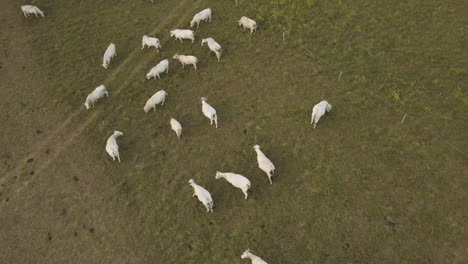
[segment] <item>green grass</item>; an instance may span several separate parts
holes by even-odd
[[[56,110],[68,116],[79,111],[72,124],[76,126],[98,114],[77,138],[80,144],[89,145],[89,157],[100,156],[101,160],[89,160],[91,166],[105,166],[107,179],[115,186],[101,195],[111,203],[125,205],[123,216],[141,244],[146,245],[145,263],[241,263],[240,254],[248,247],[270,263],[463,263],[467,260],[465,218],[467,161],[466,157],[467,59],[463,40],[467,22],[460,1],[390,1],[375,3],[367,1],[239,1],[237,8],[232,1],[188,1],[184,6],[175,1],[161,1],[153,6],[144,1],[37,1],[47,13],[46,19],[27,20],[40,64],[50,84],[43,92],[55,95]],[[187,27],[193,14],[206,7],[213,9],[213,24],[202,23],[196,31],[196,44],[169,39],[169,29]],[[242,193],[214,177],[217,170],[241,173],[251,179],[253,186],[248,200],[244,202]],[[111,97],[99,101],[91,111],[81,110],[86,95],[120,67],[117,75],[106,84]],[[214,198],[215,213],[207,214],[186,182],[191,178],[207,188]],[[113,163],[101,147],[114,129],[126,133],[120,140],[122,164]],[[277,167],[273,186],[257,166],[253,144],[259,144]],[[315,131],[309,124],[311,107],[324,98],[334,106],[332,112],[323,118]],[[144,79],[146,72],[164,57],[170,59],[170,74],[156,81]],[[147,99],[161,88],[169,93],[165,106],[146,114],[142,109]],[[203,95],[217,109],[220,128],[216,130],[202,114],[199,98]],[[199,70],[184,69],[171,57],[176,52],[194,55],[200,59]],[[206,47],[200,47],[200,37],[214,37],[224,48],[220,64]],[[149,32],[162,40],[162,52],[156,53],[154,49],[140,51],[141,36]],[[251,36],[236,25],[242,14],[255,19],[259,25],[258,34]],[[118,55],[107,70],[100,67],[103,53],[110,41],[116,43]],[[177,118],[185,129],[180,143],[168,125],[171,117]],[[404,124],[399,124],[404,113],[409,114]],[[287,41],[282,43],[282,31],[287,33]],[[342,80],[338,81],[339,71],[343,71]]]

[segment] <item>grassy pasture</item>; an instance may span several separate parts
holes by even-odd
[[[4,169],[3,183],[19,173],[18,183],[2,186],[2,218],[11,231],[5,231],[2,248],[7,263],[241,263],[240,254],[247,248],[272,263],[465,263],[467,258],[466,208],[467,166],[466,143],[467,82],[466,21],[460,1],[387,1],[383,3],[364,1],[272,1],[216,1],[210,0],[150,1],[31,1],[46,11],[46,19],[21,20],[19,34],[29,34],[33,54],[46,85],[36,88],[52,98],[52,104],[23,105],[26,110],[41,106],[45,115],[53,113],[56,124],[37,147],[30,150],[38,160],[32,165],[36,174],[26,179],[21,162],[32,154],[15,160],[13,168]],[[179,42],[169,38],[169,29],[187,27],[192,15],[206,7],[213,8],[212,24],[202,23],[196,31],[196,43]],[[214,178],[216,170],[237,172],[250,178],[253,185],[248,200],[244,202],[242,192]],[[256,165],[254,145],[258,143],[278,168],[272,186]],[[207,214],[193,195],[187,181],[191,178],[209,190],[215,201],[214,214]],[[122,164],[113,163],[104,151],[105,141],[114,129],[126,133],[119,140]],[[323,99],[329,100],[334,109],[321,120],[316,131],[309,124],[312,106]],[[103,82],[111,95],[96,103],[95,109],[84,111],[82,105],[87,94]],[[164,57],[170,59],[170,72],[159,80],[145,80],[145,73]],[[162,88],[169,94],[165,105],[145,114],[142,108],[149,97]],[[202,95],[218,110],[219,129],[215,129],[201,113]],[[183,67],[171,57],[176,53],[196,55],[200,59],[199,71]],[[221,63],[206,47],[200,47],[201,37],[211,36],[224,47]],[[253,37],[236,25],[242,14],[257,20],[260,29]],[[143,34],[154,35],[162,41],[161,53],[151,49],[140,50]],[[103,53],[111,40],[117,47],[117,55],[107,71],[101,67]],[[185,129],[179,142],[168,124],[171,117],[177,118]],[[15,220],[16,208],[22,208],[31,226]],[[38,238],[12,240],[12,234],[19,237],[37,234]],[[47,158],[43,150],[50,147],[52,152]],[[401,125],[404,113],[409,115]],[[50,232],[55,239],[46,239]]]

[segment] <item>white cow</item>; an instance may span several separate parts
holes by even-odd
[[[204,205],[207,210],[207,212],[213,212],[213,206],[214,206],[212,198],[209,192],[201,186],[196,184],[193,179],[190,179],[189,181],[189,185],[191,185],[193,187],[194,191],[193,197],[196,196],[197,196],[198,200]]]
[[[251,182],[245,177],[239,174],[228,172],[222,173],[224,172],[216,172],[215,180],[216,179],[225,178],[230,184],[237,188],[241,189],[245,196],[245,199],[247,199],[248,195],[247,191],[249,190],[251,186]]]
[[[33,14],[37,17],[39,15],[43,17],[44,17],[44,13],[36,6],[30,5],[24,5],[20,7],[25,17],[29,17],[29,14]]]
[[[314,129],[315,129],[318,122],[323,115],[325,115],[325,113],[331,111],[332,107],[333,106],[326,101],[321,101],[320,103],[316,104],[313,108],[311,119],[311,123],[309,124],[314,124]]]
[[[256,145],[253,147],[257,154],[257,160],[259,168],[266,173],[269,179],[270,183],[271,185],[272,183],[272,179],[271,179],[275,171],[275,167],[273,164],[260,149],[260,145]]]
[[[112,57],[116,56],[116,48],[114,43],[110,43],[110,44],[106,50],[103,57],[103,63],[102,65],[106,70],[110,62],[111,58],[114,58]]]
[[[166,59],[164,59],[155,66],[146,74],[146,78],[149,79],[153,78],[156,79],[156,76],[159,80],[160,78],[160,73],[166,72],[166,74],[168,74],[169,66],[169,61]]]
[[[220,44],[216,42],[213,38],[204,38],[206,39],[202,39],[201,46],[205,45],[203,44],[208,44],[209,49],[215,53],[217,57],[218,61],[219,61],[221,56],[222,50],[222,48]]]
[[[257,27],[257,23],[253,20],[244,16],[238,21],[239,25],[239,26],[243,26],[244,30],[244,32],[246,28],[250,29],[251,33],[251,34],[255,32],[256,32]]]
[[[88,109],[90,108],[90,104],[92,104],[94,108],[94,103],[105,95],[108,97],[108,93],[104,85],[101,85],[97,87],[88,95],[84,104],[87,110]]]
[[[248,248],[241,256],[242,260],[243,259],[249,258],[250,259],[252,264],[269,264],[263,260],[259,257],[254,255],[251,253],[250,252]]]
[[[155,112],[156,106],[157,104],[161,104],[161,106],[164,104],[166,96],[168,95],[164,90],[160,90],[147,100],[147,101],[144,107],[144,111],[147,113],[151,108],[153,108]]]
[[[145,34],[142,38],[142,48],[143,50],[145,46],[151,47],[152,46],[156,48],[158,53],[161,46],[159,39],[153,37],[149,37],[146,35]]]
[[[176,59],[180,61],[184,69],[185,65],[189,65],[191,64],[193,65],[195,70],[197,70],[197,66],[198,60],[195,56],[187,55],[180,55],[176,53],[173,57],[173,59]]]
[[[119,154],[119,148],[116,141],[116,138],[123,135],[123,132],[118,131],[114,131],[114,132],[108,139],[106,145],[106,149],[107,153],[113,158],[114,162],[116,157],[120,163],[121,162]]]
[[[195,24],[196,23],[197,25],[197,29],[199,26],[199,24],[203,19],[206,23],[208,20],[211,24],[211,18],[212,12],[210,8],[207,8],[194,15],[193,19],[191,20],[190,25],[192,28]]]
[[[175,39],[179,39],[181,42],[181,43],[183,42],[182,39],[191,39],[193,44],[194,40],[195,33],[191,30],[180,29],[177,29],[170,31],[170,36],[173,37],[174,35]]]
[[[210,121],[210,125],[213,125],[214,122],[216,128],[218,128],[217,118],[217,114],[215,109],[205,101],[207,101],[207,99],[203,97],[201,98],[202,106],[202,112]]]
[[[180,139],[182,132],[182,128],[181,124],[176,120],[177,119],[171,118],[170,122],[171,128],[176,134],[179,140],[180,140]]]

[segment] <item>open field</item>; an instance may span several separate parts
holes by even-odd
[[[80,1],[34,0],[26,3],[39,6],[46,14],[45,18],[24,18],[19,7],[24,1],[3,0],[0,4],[1,23],[0,28],[0,123],[2,127],[0,134],[0,263],[251,263],[239,257],[247,247],[271,264],[326,263],[468,263],[467,200],[468,156],[467,152],[468,56],[466,51],[467,7],[462,1],[387,1],[380,3],[365,1],[268,0],[262,1],[230,0],[128,1],[84,0]],[[187,27],[193,15],[208,6],[213,10],[212,24],[200,23],[194,44],[170,39],[168,30]],[[215,171],[232,171],[246,176],[253,182],[249,198],[245,201],[241,192],[222,180],[215,180]],[[209,215],[195,197],[187,181],[191,178],[210,191],[215,203],[214,213]],[[277,168],[272,185],[256,163],[254,144],[259,144]],[[113,162],[104,149],[106,140],[115,129],[126,133],[118,139],[122,163]],[[321,119],[315,131],[309,124],[312,106],[325,99],[333,105],[332,111]],[[85,110],[83,104],[87,94],[100,84],[106,84],[110,97],[98,101],[95,108]],[[143,106],[150,96],[162,88],[169,93],[166,103],[155,112],[143,113]],[[170,60],[170,71],[159,80],[146,80],[145,73],[164,57]],[[218,112],[219,129],[215,129],[202,114],[200,99],[203,95]],[[182,66],[171,57],[175,52],[195,55],[200,59],[199,70]],[[202,37],[213,37],[224,47],[221,62],[200,43]],[[144,33],[161,39],[162,49],[158,54],[153,48],[141,50],[141,37]],[[259,23],[258,31],[253,37],[236,24],[243,14]],[[117,54],[107,70],[101,67],[103,53],[111,41],[117,45]],[[178,119],[185,129],[179,142],[168,124],[171,117]]]

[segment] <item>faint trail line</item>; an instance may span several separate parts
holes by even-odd
[[[405,115],[406,119],[412,118],[412,119],[416,125],[422,128],[437,138],[443,143],[450,147],[454,150],[460,154],[465,158],[467,158],[467,154],[457,147],[453,145],[437,133],[423,125],[419,120],[417,120],[415,116],[408,114],[404,111],[398,108],[382,98],[370,89],[366,88],[363,89],[367,91],[370,94],[379,100],[390,108],[392,108],[400,113]],[[403,119],[401,123],[402,124],[405,119]]]
[[[82,106],[69,115],[66,120],[62,122],[60,126],[53,131],[47,138],[42,141],[37,145],[32,147],[33,149],[37,149],[37,151],[31,153],[27,156],[33,156],[37,155],[41,151],[56,138],[56,136],[66,128],[67,128],[73,119],[83,112]],[[131,60],[139,53],[140,49],[136,49],[131,52],[123,62],[119,64],[119,66],[107,77],[103,83],[107,85],[114,80],[118,75]],[[153,33],[164,27],[168,24],[167,19],[166,22],[160,25],[156,28],[150,33]],[[119,94],[123,87],[119,87],[113,94]],[[96,118],[97,111],[93,111],[90,118]],[[180,3],[174,10],[176,10],[182,6],[186,0]],[[20,166],[6,174],[8,175],[15,172]],[[22,160],[26,161],[27,157]],[[172,16],[170,15],[167,17],[169,18]]]
[[[413,120],[415,124],[428,132],[438,139],[443,143],[450,147],[454,150],[459,153],[464,157],[467,158],[468,154],[457,147],[453,145],[437,133],[423,125],[419,120],[417,120],[415,116],[408,114],[404,111],[398,108],[379,96],[370,89],[368,88],[363,88],[370,94],[385,104],[389,107],[392,108],[405,115],[405,117],[414,118]],[[334,65],[317,55],[302,44],[298,45],[308,54],[318,59],[323,62],[330,67],[336,70],[340,73],[339,75],[338,82],[345,78],[341,76],[344,72]],[[401,123],[402,124],[405,119],[404,117]],[[297,35],[301,36],[300,34]]]
[[[92,122],[96,120],[98,116],[106,113],[102,111],[93,111],[87,119],[76,127],[72,128],[73,133],[69,133],[69,136],[54,149],[53,154],[45,159],[42,164],[37,164],[35,171],[35,175],[22,182],[22,186],[17,188],[14,193],[18,194],[35,178],[54,161],[58,158],[62,151],[66,149]],[[25,164],[28,157],[32,157],[36,158],[39,154],[44,153],[46,148],[55,140],[57,140],[60,133],[69,128],[72,121],[84,110],[80,108],[76,110],[56,129],[45,139],[40,143],[33,147],[34,151],[27,155],[23,160]],[[187,10],[182,14],[178,13],[180,8],[187,6],[186,3],[190,0],[182,0],[166,17],[165,22],[160,24],[151,32],[152,34],[167,26],[172,22],[171,18],[178,15],[181,17],[171,24],[180,25],[184,20],[188,20],[187,15],[188,14],[198,8],[201,0],[199,0],[193,3],[191,8]],[[136,66],[127,77],[123,83],[119,84],[113,93],[117,95],[132,81],[135,76],[146,64],[152,58],[146,55]],[[136,48],[110,75],[105,81],[106,84],[112,82],[130,61],[139,53],[140,49]],[[0,182],[8,186],[7,182],[11,181],[9,176],[14,175],[29,167],[28,165],[20,165],[3,176]],[[170,36],[166,35],[161,40],[168,40]],[[11,198],[12,194],[8,197]]]
[[[313,52],[305,47],[303,44],[299,44],[299,45],[305,52],[311,56],[312,56],[319,59],[320,60],[332,68],[340,72],[340,78],[343,71],[338,68],[332,64],[328,62],[324,59],[317,55]]]

